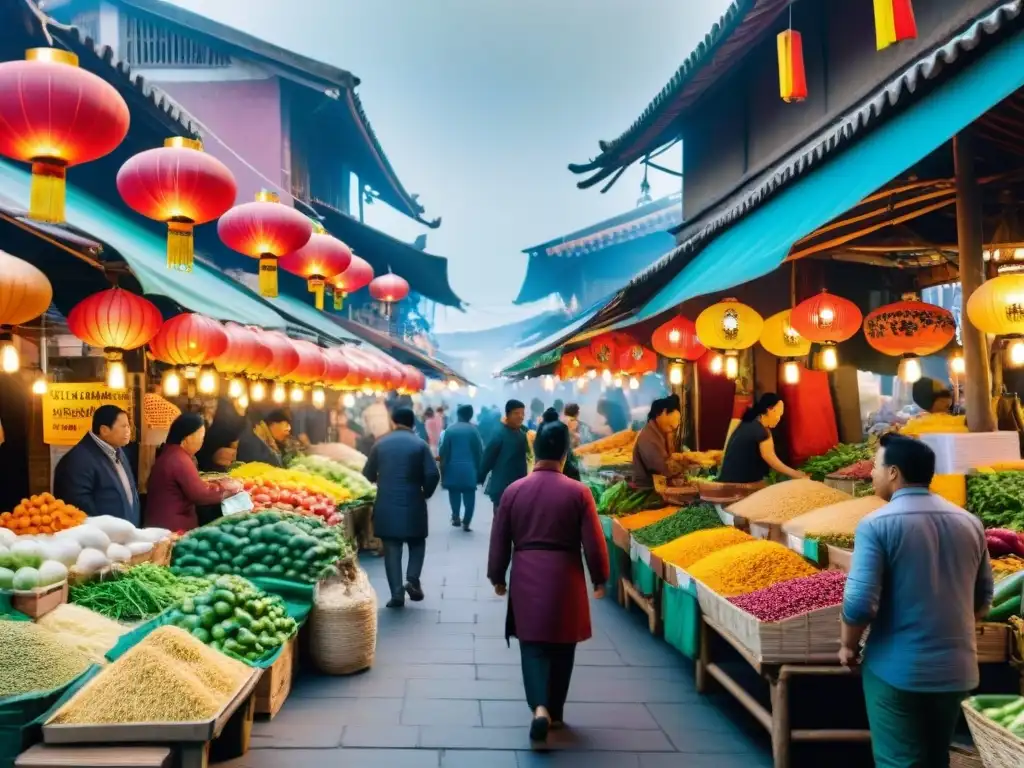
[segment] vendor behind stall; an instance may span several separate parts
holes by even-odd
[[[718,481],[728,483],[756,483],[766,479],[771,469],[792,479],[805,478],[806,474],[783,463],[776,454],[771,430],[779,424],[784,411],[784,404],[780,396],[773,393],[766,393],[752,406],[746,410],[740,423],[730,436],[726,446]]]
[[[653,488],[653,475],[669,476],[667,464],[671,452],[671,440],[679,426],[681,417],[679,397],[675,395],[653,401],[648,416],[647,424],[640,432],[634,446],[632,463],[633,481],[638,487]]]
[[[915,404],[927,412],[933,414],[947,413],[951,411],[954,400],[951,390],[941,382],[928,377],[922,377],[912,386],[912,398]]]

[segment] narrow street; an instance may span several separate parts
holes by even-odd
[[[423,581],[427,599],[397,612],[381,608],[376,663],[371,671],[351,678],[302,677],[278,717],[254,727],[251,751],[231,768],[470,768],[530,768],[547,765],[628,768],[759,768],[770,765],[767,735],[723,696],[700,697],[694,691],[692,664],[661,641],[650,636],[639,616],[630,617],[610,599],[593,603],[594,638],[579,649],[566,715],[568,730],[552,734],[549,754],[530,752],[527,732],[529,713],[525,703],[515,642],[509,650],[503,638],[505,602],[495,597],[485,578],[491,504],[481,493],[472,534],[449,527],[447,494],[440,490],[431,501],[431,532]],[[363,558],[383,607],[388,589],[381,559]]]

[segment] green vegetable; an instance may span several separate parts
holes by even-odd
[[[1024,586],[1024,571],[1017,571],[999,582],[995,588],[993,598],[993,606],[997,606],[1016,596],[1019,597]]]
[[[328,458],[314,455],[308,456],[297,456],[289,462],[289,468],[306,472],[320,476],[345,488],[357,499],[373,498],[376,494],[376,489],[360,472]]]
[[[1014,471],[983,473],[967,476],[967,508],[982,520],[987,528],[1003,528],[1020,531],[1024,529],[1024,472]]]
[[[70,601],[115,620],[126,621],[137,621],[150,618],[180,603],[181,613],[192,614],[197,609],[191,596],[209,589],[210,583],[207,579],[176,575],[168,568],[147,563],[136,566],[105,580],[71,587]]]
[[[799,468],[813,479],[819,481],[824,480],[826,476],[857,462],[872,458],[873,451],[870,445],[865,443],[857,444],[839,444],[824,454],[810,458]]]
[[[1019,615],[1021,609],[1022,599],[1020,594],[1000,604],[993,606],[986,618],[986,621],[995,622],[1000,622],[1008,620],[1011,616]]]
[[[640,543],[650,548],[656,547],[698,530],[721,527],[722,523],[714,506],[706,503],[696,503],[682,508],[675,514],[632,532],[632,536]]]

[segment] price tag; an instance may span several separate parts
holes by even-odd
[[[226,499],[221,502],[221,510],[223,515],[227,516],[249,512],[253,510],[254,506],[250,495],[246,492],[242,491]]]
[[[804,553],[804,545],[802,539],[792,534],[787,534],[787,547],[797,553],[803,555]]]
[[[689,589],[691,584],[691,579],[688,573],[676,566],[672,566],[675,568],[677,584],[680,589]]]

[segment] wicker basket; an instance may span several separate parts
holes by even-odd
[[[370,668],[374,663],[377,632],[377,598],[364,570],[358,569],[354,578],[341,577],[317,584],[309,625],[310,655],[316,667],[324,674],[337,675],[348,675]]]
[[[962,706],[972,736],[985,768],[1020,768],[1024,763],[1024,740],[1019,739],[1006,729],[985,717],[973,706],[972,699],[968,699]]]

